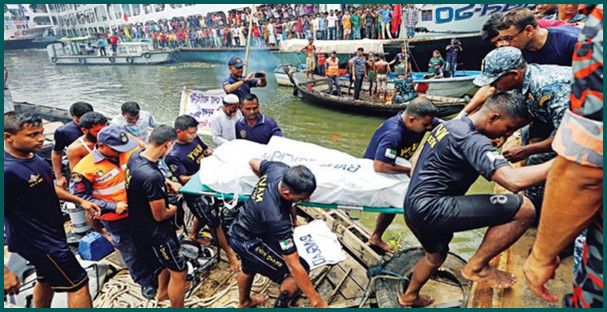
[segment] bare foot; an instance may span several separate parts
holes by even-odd
[[[243,303],[238,305],[238,308],[251,308],[256,306],[265,302],[269,299],[269,296],[265,294],[256,294],[251,296],[249,300]]]
[[[164,301],[169,300],[168,292],[163,292],[165,293],[158,293],[157,298],[157,300],[159,303]]]
[[[516,282],[516,275],[503,271],[497,269],[488,265],[479,271],[475,272],[470,270],[466,267],[462,268],[461,273],[465,278],[478,283],[487,283],[491,288],[498,289],[506,289],[512,287]]]
[[[381,249],[387,253],[394,253],[394,249],[388,244],[380,239],[376,239],[375,237],[371,236],[369,239],[369,244],[373,246],[376,246]]]
[[[403,295],[399,296],[398,298],[398,302],[404,307],[424,307],[429,305],[433,303],[434,301],[435,300],[431,297],[426,295],[420,295],[416,296],[413,298],[405,298],[403,293]]]

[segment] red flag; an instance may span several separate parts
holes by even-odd
[[[124,22],[128,22],[128,18],[126,12],[123,13],[123,19],[126,21]]]
[[[400,28],[402,22],[401,18],[402,14],[401,4],[395,4],[392,18],[391,33],[395,34]]]

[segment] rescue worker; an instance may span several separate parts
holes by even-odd
[[[63,188],[67,188],[68,182],[62,171],[62,158],[64,150],[73,142],[84,134],[80,125],[80,118],[87,113],[93,111],[93,107],[89,103],[81,102],[76,102],[70,106],[69,110],[72,121],[67,123],[55,130],[54,135],[54,139],[53,150],[51,154],[51,161],[56,180],[57,185]]]
[[[363,157],[364,158],[373,160],[373,165],[375,172],[394,174],[405,173],[409,175],[411,170],[411,164],[407,161],[412,158],[424,137],[426,132],[437,126],[440,122],[435,116],[438,112],[432,101],[423,97],[418,97],[411,101],[406,110],[387,120],[376,130],[371,139]],[[378,247],[384,251],[390,253],[394,252],[393,248],[382,240],[382,235],[394,219],[395,215],[391,214],[380,213],[377,218],[375,228],[369,240],[370,244]]]
[[[501,93],[488,99],[479,112],[467,117],[453,119],[438,126],[432,131],[421,152],[406,193],[404,203],[405,221],[422,245],[425,255],[417,262],[406,290],[398,299],[402,306],[426,306],[434,302],[431,297],[420,295],[421,288],[446,259],[454,232],[464,231],[489,226],[481,244],[473,256],[461,270],[463,277],[475,282],[487,284],[494,289],[509,289],[516,281],[516,276],[489,265],[489,261],[517,241],[535,220],[535,210],[532,202],[520,194],[498,194],[464,195],[481,174],[486,179],[496,182],[510,191],[515,193],[527,187],[544,181],[553,161],[534,166],[514,168],[495,150],[488,138],[508,136],[528,122],[528,112],[519,94]]]
[[[52,169],[45,160],[35,153],[42,149],[44,141],[42,119],[30,113],[5,116],[4,123],[4,211],[6,243],[10,252],[18,253],[36,268],[37,278],[33,293],[33,300],[35,308],[49,308],[55,292],[67,292],[67,305],[71,308],[93,308],[88,285],[88,276],[71,251],[67,243],[59,200],[69,201],[77,204],[94,215],[100,211],[98,205],[73,195],[62,188],[54,185]],[[5,295],[18,293],[20,284],[18,278],[4,266]]]
[[[523,95],[525,99],[525,106],[529,110],[533,123],[540,122],[546,125],[552,126],[541,141],[518,147],[513,147],[503,152],[503,156],[510,162],[516,162],[528,158],[527,165],[540,164],[557,157],[551,146],[555,134],[568,107],[573,75],[570,67],[551,65],[528,64],[524,59],[521,50],[513,47],[502,47],[492,51],[483,59],[482,72],[473,82],[479,86],[490,86],[501,92],[513,90]],[[531,199],[539,213],[543,196],[543,184],[526,190],[526,196]]]
[[[96,144],[92,152],[84,157],[72,170],[70,185],[70,191],[75,195],[96,203],[101,207],[101,214],[95,218],[99,219],[112,238],[115,247],[119,250],[131,276],[135,282],[142,286],[142,293],[147,298],[154,298],[156,291],[153,272],[157,269],[158,265],[143,254],[139,254],[135,244],[127,218],[128,214],[127,194],[125,187],[125,173],[127,162],[132,153],[137,149],[138,143],[128,135],[125,129],[114,126],[107,126],[99,131]]]
[[[274,307],[286,307],[287,298],[291,298],[301,289],[314,307],[328,307],[316,291],[308,276],[308,264],[299,257],[293,238],[293,232],[291,226],[296,222],[294,212],[294,204],[308,200],[316,188],[316,179],[310,170],[304,166],[298,166],[291,168],[283,163],[252,159],[249,163],[253,170],[260,178],[251,195],[231,225],[227,235],[230,245],[240,257],[242,262],[242,269],[238,277],[239,297],[239,308],[253,307],[268,300],[268,296],[264,294],[250,295],[251,287],[256,273],[269,277],[273,281],[280,284],[281,294]]]
[[[208,147],[197,135],[198,123],[194,118],[188,115],[182,115],[176,119],[174,125],[176,130],[177,136],[176,142],[172,149],[166,157],[165,161],[173,176],[177,178],[180,184],[185,185],[191,178],[198,178],[194,175],[199,171],[200,166],[200,162],[204,157],[212,155],[213,149]],[[238,260],[236,256],[228,244],[220,222],[218,209],[217,205],[212,205],[203,200],[200,196],[188,194],[184,194],[187,205],[195,217],[193,228],[190,235],[190,239],[208,246],[208,242],[201,241],[198,236],[199,232],[205,225],[209,226],[212,236],[217,240],[219,247],[225,251],[230,265],[230,269],[237,272],[240,268]]]
[[[169,204],[168,194],[167,190],[176,195],[180,185],[167,180],[159,165],[159,160],[165,157],[171,149],[177,136],[174,128],[164,125],[159,125],[151,133],[149,137],[149,145],[143,150],[139,150],[133,153],[127,164],[126,185],[130,212],[129,219],[139,248],[147,254],[153,252],[152,256],[146,260],[160,263],[161,271],[158,277],[158,301],[169,299],[172,308],[183,308],[184,304],[187,270],[188,266],[185,259],[179,252],[180,244],[170,220],[177,212],[177,206]]]

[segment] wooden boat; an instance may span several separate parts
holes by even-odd
[[[91,55],[87,54],[84,47],[85,42],[92,43],[92,38],[87,39],[69,40],[64,42],[51,44],[47,46],[47,52],[50,60],[53,64],[60,65],[155,65],[159,64],[172,63],[179,59],[179,50],[155,50],[151,41],[118,43],[116,56],[112,54],[110,45],[106,46],[107,56]]]
[[[328,87],[326,83],[326,78],[312,82],[300,82],[289,73],[290,80],[294,85],[294,94],[300,93],[305,101],[334,109],[350,112],[384,116],[393,115],[407,108],[408,102],[400,104],[384,103],[377,101],[368,98],[368,90],[361,90],[361,99],[355,100],[347,95],[338,96],[332,95],[327,93]],[[428,99],[432,100],[439,110],[438,116],[442,117],[454,114],[460,111],[467,103],[464,99],[425,95]],[[347,89],[342,86],[342,94],[345,94]]]

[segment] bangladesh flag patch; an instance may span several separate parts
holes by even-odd
[[[385,156],[386,158],[395,159],[397,156],[397,151],[393,149],[389,149],[389,148],[385,150]]]
[[[283,241],[279,241],[281,242],[279,243],[282,250],[285,251],[289,250],[294,247],[294,243],[292,238],[289,238]]]

